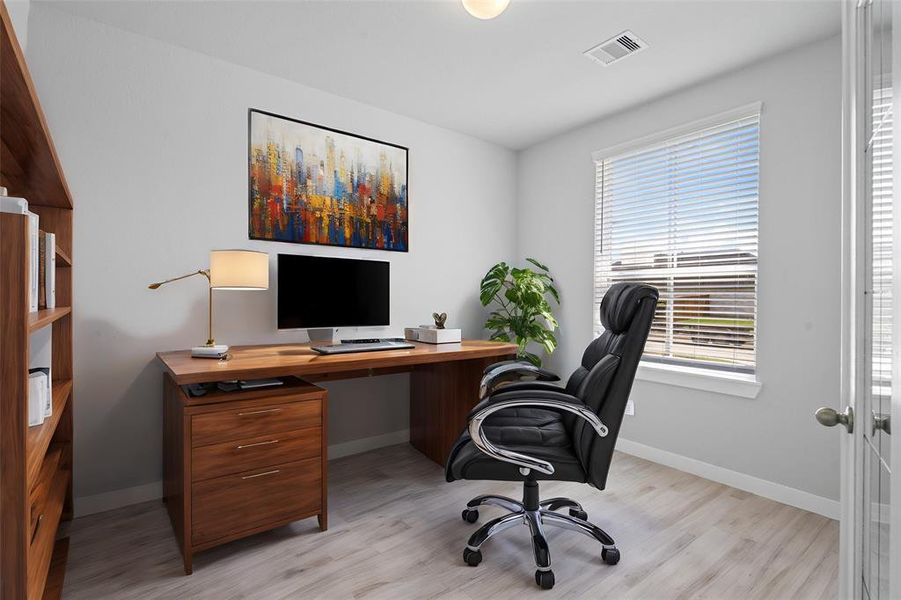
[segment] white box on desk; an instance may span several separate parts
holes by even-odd
[[[462,329],[439,329],[432,327],[415,327],[413,328],[405,328],[405,339],[411,341],[415,341],[433,344],[452,343],[457,343],[462,341]]]

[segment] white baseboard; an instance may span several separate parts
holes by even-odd
[[[76,497],[74,501],[74,507],[75,517],[79,517],[102,512],[130,505],[162,498],[162,481],[157,481],[141,485],[88,496]]]
[[[88,496],[75,498],[74,503],[75,516],[79,517],[111,510],[160,498],[162,497],[162,481],[158,481],[137,486]],[[361,453],[383,447],[404,443],[410,441],[410,434],[409,429],[402,430],[332,445],[328,449],[328,456],[330,460]]]
[[[329,445],[328,450],[328,458],[331,460],[365,452],[383,447],[405,443],[410,440],[410,433],[409,429],[406,429],[370,437],[353,440],[337,444]]]
[[[625,439],[619,438],[616,444],[616,449],[622,452],[748,492],[833,519],[840,519],[840,502],[797,489],[687,457]]]

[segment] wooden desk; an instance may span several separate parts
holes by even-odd
[[[327,528],[327,400],[325,390],[314,386],[313,382],[410,372],[410,444],[434,461],[444,465],[452,445],[466,424],[466,417],[478,398],[478,385],[486,365],[515,356],[516,344],[481,341],[465,341],[454,344],[416,344],[414,349],[322,355],[301,344],[233,347],[229,361],[191,358],[189,351],[162,352],[157,355],[164,367],[164,498],[182,551],[186,573],[191,573],[193,553],[301,518],[318,515],[321,530]],[[213,393],[193,399],[185,394],[180,385],[236,379],[251,379],[298,376],[304,381],[292,379],[284,386],[247,392]]]
[[[337,355],[321,355],[311,350],[308,344],[241,346],[231,348],[231,358],[226,361],[192,358],[189,350],[157,353],[171,380],[178,385],[236,379],[252,379],[288,376],[298,376],[310,382],[316,382],[406,372],[411,372],[410,425],[412,445],[435,462],[443,465],[453,443],[464,427],[467,414],[476,402],[478,385],[483,369],[491,363],[515,357],[516,344],[465,339],[462,343],[433,345],[416,343],[414,349],[354,353]]]

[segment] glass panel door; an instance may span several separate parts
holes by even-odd
[[[862,569],[860,581],[862,597],[869,600],[887,600],[889,596],[889,516],[891,471],[890,458],[891,438],[884,424],[891,410],[892,386],[892,366],[893,206],[892,8],[890,0],[874,0],[866,7],[865,71],[867,82],[867,130],[865,151],[866,165],[866,216],[867,300],[865,306],[868,336],[865,359],[871,368],[867,369],[869,377],[858,413],[863,441],[862,471],[861,542]]]

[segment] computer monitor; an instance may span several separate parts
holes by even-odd
[[[390,263],[382,261],[279,254],[277,262],[278,269],[277,318],[279,329],[312,329],[360,326],[389,326]]]

